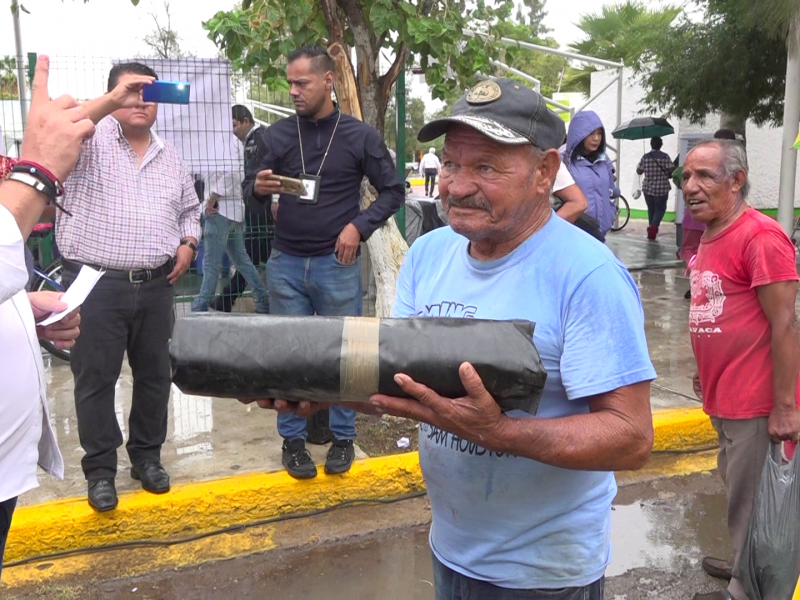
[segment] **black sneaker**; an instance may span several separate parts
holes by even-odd
[[[232,312],[232,306],[233,304],[229,296],[223,296],[216,296],[210,304],[210,307],[214,310],[218,312],[223,312],[228,313]]]
[[[317,469],[313,462],[310,454],[305,446],[305,441],[301,438],[289,440],[285,440],[282,447],[282,464],[286,468],[289,475],[297,479],[307,479],[314,478],[317,474]]]
[[[324,470],[326,474],[339,474],[348,471],[351,467],[355,456],[353,440],[334,440],[327,454]]]

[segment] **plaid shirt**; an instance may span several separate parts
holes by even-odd
[[[201,233],[200,221],[201,209],[190,172],[174,147],[158,138],[155,133],[141,163],[123,134],[119,123],[110,116],[97,123],[95,135],[84,143],[77,166],[65,183],[64,207],[72,213],[72,217],[59,211],[56,222],[56,242],[61,253],[66,259],[113,269],[125,270],[160,267],[174,256],[182,238],[193,237],[199,240]]]
[[[644,171],[644,181],[642,187],[642,191],[648,195],[659,196],[667,196],[670,192],[670,181],[669,177],[674,167],[671,159],[667,154],[657,150],[653,150],[643,156],[637,168]]]

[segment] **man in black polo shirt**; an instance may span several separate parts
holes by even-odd
[[[253,193],[258,199],[280,194],[275,236],[267,273],[272,314],[361,316],[362,312],[362,288],[359,246],[404,204],[404,183],[396,174],[392,160],[381,137],[374,128],[339,111],[332,99],[335,65],[325,48],[307,45],[294,51],[288,57],[287,76],[297,115],[277,122],[267,129],[265,137],[267,154],[260,163]],[[292,413],[278,414],[278,431],[284,439],[282,462],[291,476],[298,478],[312,478],[318,473],[306,448],[306,420]],[[335,437],[325,463],[325,473],[342,473],[350,469],[354,457],[355,411],[332,405],[328,424]],[[273,174],[304,180],[307,193],[303,196],[289,195],[277,180],[269,178]],[[376,189],[379,196],[368,209],[360,211],[361,183],[365,176]]]

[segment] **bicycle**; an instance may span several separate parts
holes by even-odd
[[[66,290],[62,283],[63,267],[60,258],[54,260],[43,270],[34,267],[32,274],[30,286],[30,290],[35,292],[42,291],[47,291],[64,292]],[[40,339],[39,342],[41,347],[53,356],[67,362],[70,362],[70,350],[58,348],[52,342]]]
[[[615,225],[611,227],[611,231],[620,231],[627,225],[630,219],[630,207],[628,201],[624,196],[620,195],[616,200],[615,204],[616,208],[616,214]]]

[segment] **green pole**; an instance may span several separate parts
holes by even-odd
[[[402,68],[396,82],[396,113],[397,117],[396,124],[396,171],[401,180],[405,181],[406,150],[405,137],[405,123],[406,119],[405,112],[406,105],[405,90],[405,68]],[[404,239],[406,234],[405,227],[405,205],[396,214],[396,223]]]
[[[35,69],[37,61],[37,53],[33,52],[29,52],[27,55],[28,59],[28,78],[29,84],[33,85],[32,84]]]

